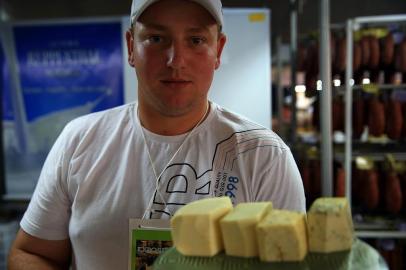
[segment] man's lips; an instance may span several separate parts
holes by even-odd
[[[172,87],[184,87],[193,82],[189,80],[179,79],[164,79],[159,81],[165,85]]]
[[[190,80],[182,79],[162,79],[161,82],[166,83],[180,83],[191,82]]]

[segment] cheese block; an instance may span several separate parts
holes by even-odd
[[[353,224],[348,200],[343,197],[328,198],[318,198],[312,205],[308,213],[307,218],[309,241],[309,252],[319,252],[326,253],[347,250],[351,248],[353,241]]]
[[[258,222],[264,217],[266,213],[272,210],[272,202],[254,202],[252,203],[240,203],[220,221],[220,224],[224,242],[225,251],[227,255],[245,257],[255,257],[259,255],[255,229]]]
[[[259,248],[259,254],[260,260],[268,262],[302,261],[308,253],[307,242],[306,218],[304,213],[285,210],[278,210],[276,209],[269,212],[257,226],[256,231]]]
[[[192,202],[179,209],[171,219],[171,232],[174,246],[181,254],[191,256],[213,256],[224,249],[223,244],[219,221],[224,216],[232,210],[233,206],[229,197],[217,197],[215,198],[207,198]]]

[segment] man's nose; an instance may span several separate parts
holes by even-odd
[[[185,67],[185,59],[187,51],[187,49],[181,42],[177,42],[175,40],[168,49],[168,57],[167,66],[172,68],[175,69],[181,69]]]

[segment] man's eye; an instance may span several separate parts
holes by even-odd
[[[163,41],[163,38],[162,37],[157,35],[152,35],[154,36],[150,36],[148,39],[150,42],[155,43],[159,43]]]
[[[194,45],[199,45],[204,43],[205,42],[205,38],[201,37],[192,37],[191,40]]]

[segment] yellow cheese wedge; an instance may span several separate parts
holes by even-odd
[[[307,243],[306,222],[306,218],[304,213],[285,210],[279,210],[275,209],[275,210],[270,211],[258,225],[256,230],[259,247],[260,260],[268,262],[302,261],[308,252]]]
[[[220,221],[221,229],[223,237],[225,250],[226,254],[231,256],[250,257],[255,257],[259,255],[258,250],[258,246],[256,236],[256,224],[264,217],[266,213],[272,210],[272,202],[255,202],[253,203],[240,203]]]
[[[345,198],[338,197],[332,198],[319,198],[313,203],[308,213],[308,224],[309,246],[309,252],[319,252],[326,253],[351,249],[354,237],[351,213],[348,200]]]
[[[219,220],[232,210],[233,206],[229,197],[217,197],[215,198],[208,198],[192,202],[179,209],[171,219],[171,232],[174,245],[181,254],[191,256],[213,256],[224,249]]]

